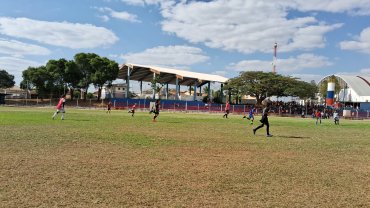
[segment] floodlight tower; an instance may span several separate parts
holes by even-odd
[[[275,40],[274,48],[274,52],[273,61],[272,66],[273,64],[273,74],[277,73],[276,72],[276,63],[277,49],[277,44]]]

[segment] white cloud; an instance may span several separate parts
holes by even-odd
[[[104,9],[110,12],[110,16],[121,20],[128,20],[126,21],[141,23],[141,21],[139,20],[137,20],[137,15],[131,14],[127,12],[123,11],[124,12],[117,12],[111,9],[112,8],[105,7]]]
[[[13,57],[0,57],[0,69],[4,69],[5,70],[10,74],[14,75],[15,76],[15,80],[18,85],[23,80],[22,75],[22,71],[26,70],[29,66],[36,67],[43,65],[45,65],[44,64],[36,62],[36,61],[27,60],[19,58]]]
[[[290,76],[298,78],[300,78],[301,81],[310,82],[312,80],[314,80],[316,84],[323,78],[325,77],[323,75],[307,74],[293,74],[291,75]]]
[[[351,15],[369,15],[370,13],[370,2],[367,0],[309,0],[311,1],[303,0],[297,0],[293,1],[289,0],[281,0],[284,2],[292,2],[291,6],[299,10],[304,12],[309,11],[323,11],[336,13],[340,13],[347,12]]]
[[[216,71],[211,74],[222,76],[224,77],[225,76],[229,73],[225,71]]]
[[[338,24],[328,25],[312,16],[290,19],[287,18],[290,9],[299,7],[290,0],[270,1],[249,0],[251,1],[237,0],[217,0],[210,2],[193,1],[189,2],[181,2],[173,6],[169,6],[162,10],[162,14],[165,20],[161,22],[163,31],[174,34],[192,43],[202,43],[211,48],[220,48],[227,51],[234,50],[248,54],[258,52],[272,53],[275,38],[279,45],[278,52],[288,52],[296,50],[302,50],[306,51],[318,48],[324,48],[326,44],[324,34],[342,26],[343,24]]]
[[[127,62],[140,64],[155,65],[170,65],[174,66],[179,65],[190,65],[200,63],[209,60],[208,56],[203,55],[204,52],[199,48],[187,46],[159,46],[154,48],[148,49],[142,52],[138,53],[130,53],[120,56],[121,59],[125,59]]]
[[[110,54],[109,53],[109,57],[118,57],[118,55]]]
[[[370,54],[370,27],[365,29],[361,32],[361,33],[359,37],[355,37],[353,38],[357,41],[344,41],[340,42],[340,45],[341,49],[346,50],[354,50],[358,52],[363,53]]]
[[[103,19],[103,21],[107,22],[108,20],[109,22],[109,17],[106,15],[97,15],[97,17],[99,17]]]
[[[110,30],[103,27],[99,27],[89,24],[85,24],[62,22],[51,22],[34,20],[26,18],[8,18],[0,17],[0,34],[2,34],[19,38],[25,38],[52,45],[67,47],[74,49],[85,48],[93,48],[101,46],[107,47],[120,39]]]
[[[370,69],[361,69],[360,71],[356,72],[340,72],[336,73],[339,75],[343,75],[358,76],[370,76]]]
[[[142,0],[120,0],[123,2],[129,5],[142,6],[144,6],[144,1]]]
[[[301,71],[304,69],[312,69],[324,67],[333,65],[334,63],[328,61],[328,58],[323,56],[317,56],[313,54],[301,54],[295,58],[291,57],[287,59],[277,59],[276,65],[276,69],[277,73],[282,72],[296,72]],[[249,60],[247,61],[245,60],[238,63],[231,63],[225,68],[237,71],[259,71],[272,72],[272,65],[271,61]]]
[[[48,49],[40,46],[25,43],[14,40],[8,40],[0,38],[0,53],[13,55],[14,56],[33,55],[50,55],[51,53],[52,52]]]

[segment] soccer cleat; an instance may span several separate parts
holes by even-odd
[[[61,120],[66,120],[63,118],[61,118]]]
[[[274,135],[268,134],[267,137],[272,137]]]
[[[245,116],[243,116],[243,119],[247,117]]]
[[[54,117],[51,118],[54,120]]]
[[[156,122],[155,118],[154,120],[153,118],[153,122]]]
[[[249,120],[250,120],[250,118],[246,118]]]
[[[255,134],[256,133],[256,129],[253,129],[253,133]]]

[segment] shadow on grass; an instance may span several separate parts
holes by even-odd
[[[290,138],[304,139],[310,139],[310,137],[306,137],[292,136],[278,136],[276,137]]]

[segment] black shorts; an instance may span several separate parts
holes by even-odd
[[[111,108],[108,108],[108,110],[111,110]]]
[[[131,110],[131,113],[135,113],[135,110]]]
[[[229,114],[229,110],[226,110],[226,113]]]
[[[159,114],[159,110],[153,112],[156,114]]]

